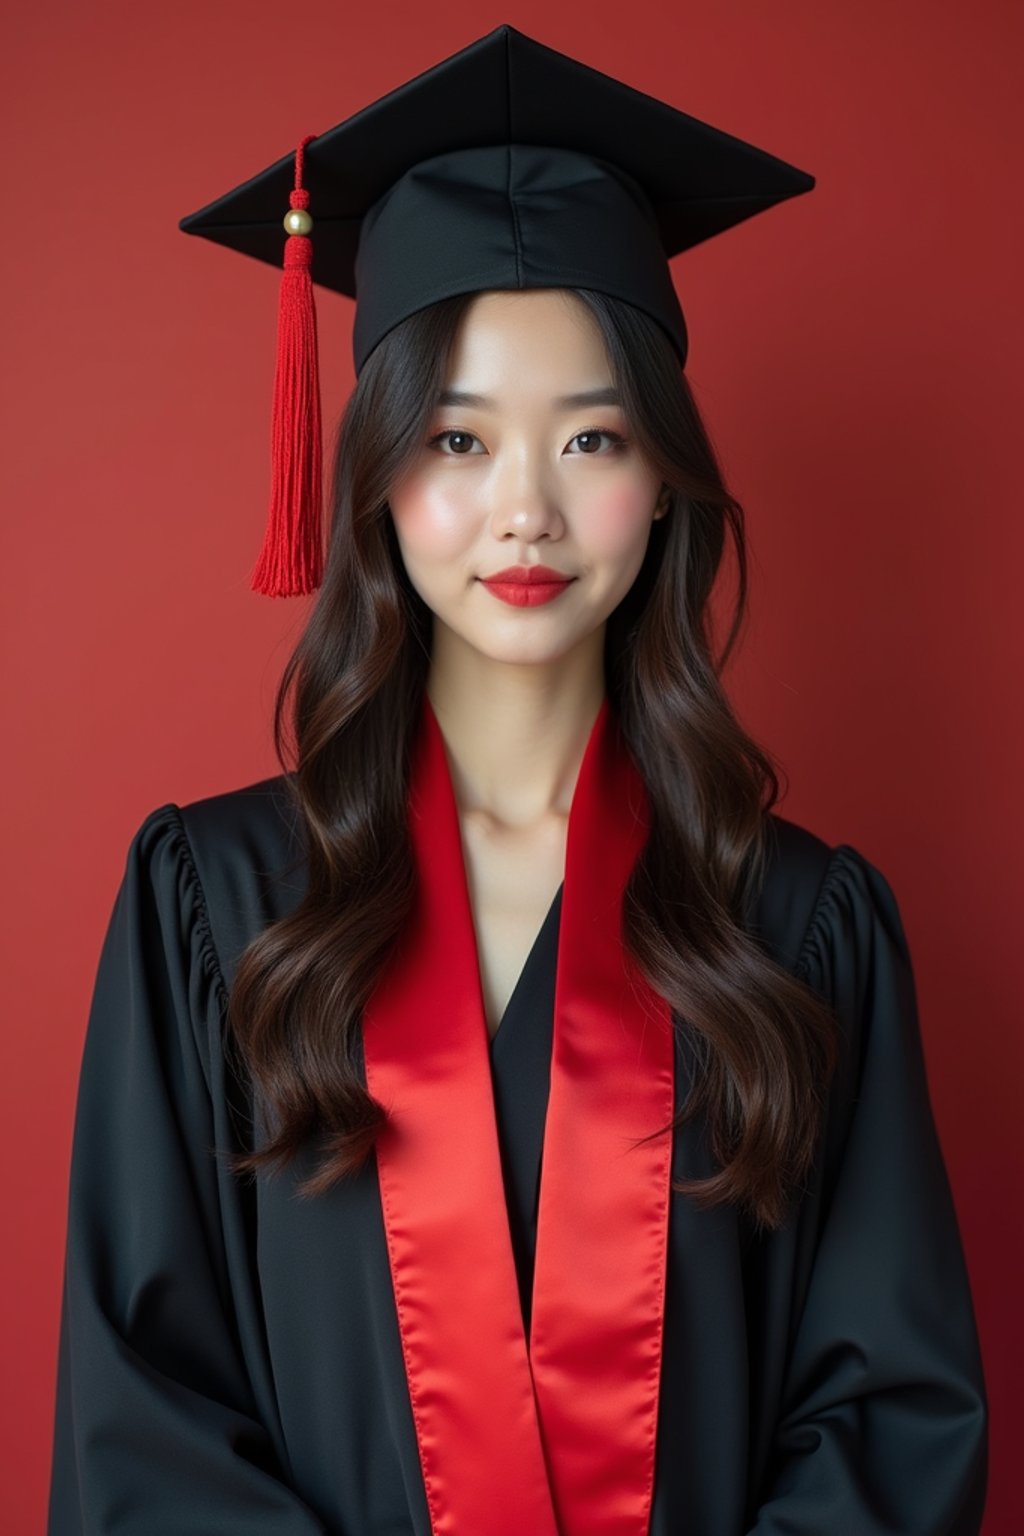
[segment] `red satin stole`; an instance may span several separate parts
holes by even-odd
[[[417,905],[398,952],[364,1012],[363,1037],[367,1086],[391,1116],[376,1149],[386,1235],[406,1371],[433,1536],[647,1536],[651,1511],[663,1327],[671,1158],[670,1134],[630,1145],[670,1121],[674,1107],[674,1051],[671,1011],[629,960],[620,941],[621,894],[649,827],[645,787],[605,697],[589,737],[570,808],[556,978],[550,1089],[543,1145],[530,1336],[525,1339],[501,1167],[486,1021],[458,815],[443,736],[426,694],[411,769],[409,823],[418,875]]]

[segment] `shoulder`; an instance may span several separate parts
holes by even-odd
[[[148,865],[153,882],[167,888],[173,883],[197,922],[206,926],[224,980],[229,986],[242,950],[269,924],[296,906],[305,890],[305,859],[298,812],[287,775],[280,774],[187,802],[169,802],[150,811],[134,835],[131,855]]]
[[[901,944],[905,939],[895,894],[884,872],[859,849],[846,841],[832,844],[805,826],[772,812],[768,818],[763,876],[750,912],[750,927],[777,961],[812,982],[828,951],[838,945],[850,949],[864,946],[872,929],[879,927]]]
[[[857,1100],[870,1080],[905,1082],[907,1096],[924,1094],[923,1046],[918,1021],[914,971],[898,902],[889,880],[878,865],[847,841],[832,845],[800,825],[772,815],[771,849],[756,911],[760,937],[768,944],[772,957],[827,1003],[840,1029],[840,1061],[832,1084],[826,1162],[834,1170]]]
[[[219,859],[245,857],[266,866],[288,861],[296,853],[297,811],[291,790],[291,776],[280,774],[180,804],[177,808],[183,828],[196,857],[205,863]]]

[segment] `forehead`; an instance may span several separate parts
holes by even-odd
[[[547,394],[565,393],[611,382],[613,376],[602,335],[596,319],[584,301],[567,289],[489,290],[476,295],[464,310],[449,357],[445,383],[450,387],[500,395],[526,392],[542,387]]]

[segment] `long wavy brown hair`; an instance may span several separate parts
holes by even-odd
[[[827,1084],[838,1055],[838,1023],[824,999],[775,961],[743,925],[743,911],[764,876],[767,815],[779,797],[779,769],[739,725],[721,683],[722,671],[746,623],[748,581],[743,508],[728,490],[679,359],[657,324],[627,303],[594,291],[574,288],[600,327],[633,440],[672,492],[668,516],[653,522],[642,570],[606,624],[605,688],[649,793],[652,832],[624,892],[623,937],[633,958],[692,1039],[696,1070],[673,1127],[705,1111],[714,1175],[673,1184],[704,1207],[734,1201],[762,1230],[780,1226],[813,1163]],[[389,490],[421,451],[461,316],[472,295],[464,293],[412,315],[386,335],[368,357],[341,418],[334,451],[329,539],[323,584],[276,693],[274,743],[304,830],[309,880],[298,907],[264,929],[242,954],[228,1003],[227,1031],[269,1111],[267,1142],[229,1159],[238,1173],[290,1162],[314,1136],[320,1161],[298,1192],[314,1197],[362,1164],[386,1115],[361,1076],[361,1013],[411,911],[415,874],[405,817],[410,757],[430,660],[432,616],[405,572],[388,504]],[[729,533],[735,552],[735,594],[725,642],[715,651],[711,601]]]

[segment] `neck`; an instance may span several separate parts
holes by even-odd
[[[455,795],[460,811],[470,816],[485,817],[509,829],[526,830],[551,817],[567,817],[586,744],[605,693],[602,628],[588,642],[550,666],[498,662],[462,647],[457,658],[435,639],[426,691],[445,740]]]

